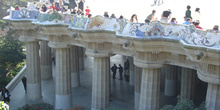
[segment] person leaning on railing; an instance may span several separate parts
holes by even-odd
[[[161,20],[159,20],[163,23],[168,23],[168,22],[171,18],[171,14],[172,14],[170,9],[169,9],[165,11],[164,10],[161,16]]]

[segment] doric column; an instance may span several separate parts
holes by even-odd
[[[130,62],[129,67],[130,70],[129,75],[129,84],[132,86],[134,86],[134,81],[135,83],[134,79],[135,81],[134,74],[134,66],[133,57],[129,57],[129,64]]]
[[[79,47],[78,49],[79,59],[79,68],[80,70],[84,70],[84,48],[83,47]]]
[[[56,82],[55,86],[56,90],[55,95],[55,108],[58,109],[68,109],[72,107],[71,87],[71,81],[70,64],[70,52],[69,48],[56,48]]]
[[[71,86],[74,87],[79,87],[80,85],[80,81],[79,66],[79,59],[78,48],[80,47],[75,46],[71,46],[70,51],[70,61],[71,69],[70,67],[71,71]]]
[[[140,101],[139,110],[159,110],[159,104],[160,82],[160,68],[143,68],[142,73],[141,91],[140,97]]]
[[[220,85],[209,83],[208,84],[207,92],[206,99],[206,104],[207,110],[219,110],[220,108]]]
[[[33,41],[31,42],[27,42],[26,45],[26,51],[27,53],[26,58],[27,72],[26,76],[27,74],[27,96],[28,100],[35,101],[42,98],[41,87],[41,78],[40,65],[39,48],[39,42],[37,41]]]
[[[176,85],[177,73],[178,72],[177,69],[178,69],[177,66],[170,66],[172,65],[166,67],[165,85],[165,89],[164,94],[167,96],[175,96],[176,94],[176,90],[177,92],[176,88],[177,84]]]
[[[87,51],[86,50],[86,54],[89,56],[95,57],[94,58],[94,69],[93,74],[92,91],[92,105],[91,110],[96,110],[105,109],[109,107],[109,74],[109,54],[107,53],[101,53],[97,52],[95,53]]]
[[[135,66],[134,65],[135,79],[135,94],[134,92],[135,98],[135,103],[134,101],[135,105],[135,110],[138,110],[139,108],[140,96],[141,84],[142,72],[142,68]]]
[[[194,95],[195,81],[196,74],[196,70],[191,69],[187,68],[182,68],[181,82],[181,86],[180,99],[182,100],[186,99],[191,100],[193,100]]]
[[[53,78],[52,77],[52,68],[51,53],[51,48],[49,48],[48,43],[48,41],[40,41],[40,53],[41,51],[40,55],[41,55],[40,59],[41,75],[41,79],[45,80]]]

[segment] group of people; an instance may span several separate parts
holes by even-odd
[[[192,18],[191,11],[191,6],[188,5],[187,8],[187,10],[186,10],[184,18],[184,19],[186,21],[181,24],[188,25],[192,24],[198,29],[203,29],[200,25],[200,8],[196,8],[194,14]],[[172,13],[170,9],[163,11],[163,14],[162,12],[160,22],[165,23],[176,24],[178,23],[175,17],[171,18],[171,15]],[[156,10],[153,10],[151,14],[149,14],[145,20],[145,23],[149,23],[150,21],[157,20],[157,18],[155,18]],[[213,31],[219,32],[218,31],[219,26],[217,25],[216,24],[213,28]],[[132,22],[131,19],[130,22]],[[169,21],[170,19],[170,23]]]
[[[85,10],[84,9],[84,4],[85,0],[50,0],[49,4],[48,2],[44,3],[41,7],[37,6],[37,3],[35,2],[32,3],[28,1],[27,6],[25,6],[26,9],[33,10],[40,10],[38,11],[44,12],[50,14],[54,12],[55,11],[60,12],[66,14],[64,13],[71,14],[75,14],[79,16],[90,17],[92,17],[92,14],[90,14],[90,10],[88,6],[87,6]],[[20,6],[16,5],[15,10],[20,10]],[[85,15],[84,13],[85,11]],[[50,4],[52,5],[49,5]]]
[[[113,79],[116,79],[117,68],[119,71],[119,78],[120,76],[119,80],[123,80],[123,75],[122,75],[124,71],[125,80],[128,81],[129,81],[129,60],[127,59],[124,63],[124,69],[121,65],[120,63],[118,68],[115,63],[111,68],[111,69],[113,73]]]

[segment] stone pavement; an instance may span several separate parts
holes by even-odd
[[[93,58],[89,57],[85,57],[85,68],[84,70],[80,72],[80,77],[81,87],[73,88],[72,91],[72,106],[80,105],[85,106],[89,108],[91,107],[92,84],[92,80],[93,62]],[[112,79],[112,75],[111,78],[111,98],[110,107],[120,108],[122,110],[134,110],[134,86],[130,86],[129,83],[124,80],[119,80],[119,75],[117,70],[117,72],[116,79]],[[9,103],[10,109],[11,110],[15,110],[20,107],[24,106],[25,104],[29,104],[38,103],[36,102],[32,102],[27,100],[23,86],[21,80],[11,93],[11,102]],[[55,96],[55,91],[54,82],[55,78],[46,81],[42,81],[42,94],[43,98],[38,102],[45,102],[50,104],[54,104]],[[176,102],[176,98],[174,97],[168,97],[163,95],[162,91],[160,97],[161,98],[160,103],[160,107],[161,107],[165,104],[175,104]],[[111,66],[115,63],[118,67],[119,63],[123,65],[123,57],[120,55],[116,55],[112,57],[111,58]],[[55,70],[53,67],[53,77],[55,77]]]

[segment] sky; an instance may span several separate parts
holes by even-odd
[[[86,0],[85,5],[85,7],[88,6],[90,7],[91,13],[93,16],[98,15],[103,15],[106,10],[109,14],[109,17],[113,12],[118,18],[121,14],[122,15],[127,19],[131,19],[129,18],[133,15],[131,14],[137,14],[139,23],[143,23],[145,19],[152,11],[152,10],[156,10],[156,18],[160,20],[162,12],[168,9],[171,9],[172,13],[171,17],[175,17],[180,25],[184,22],[183,16],[184,18],[185,14],[185,13],[187,5],[191,6],[192,17],[196,8],[200,8],[201,15],[200,26],[203,28],[208,29],[212,29],[214,25],[220,25],[220,22],[217,20],[220,20],[220,14],[218,14],[218,13],[220,9],[220,0],[163,0],[164,2],[163,4],[157,5],[152,6],[154,2],[154,0]]]

